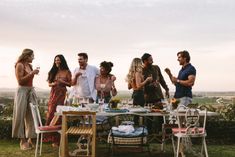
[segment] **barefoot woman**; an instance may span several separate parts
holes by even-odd
[[[20,138],[20,146],[21,150],[26,150],[31,148],[31,138],[35,138],[36,134],[34,128],[33,120],[32,115],[30,109],[29,102],[32,102],[33,104],[37,104],[37,100],[35,92],[33,85],[33,81],[34,75],[39,73],[38,69],[33,70],[32,66],[31,64],[34,58],[34,54],[32,50],[30,49],[24,49],[22,53],[19,57],[15,65],[15,73],[17,80],[19,86],[18,87],[15,95],[13,112],[12,131],[12,137]]]

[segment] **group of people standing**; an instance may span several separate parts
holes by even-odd
[[[153,65],[153,59],[150,53],[144,53],[141,58],[134,58],[131,63],[127,77],[128,89],[133,89],[132,97],[134,105],[139,105],[143,106],[149,104],[150,104],[157,108],[162,109],[162,104],[161,102],[164,98],[169,98],[169,89],[165,81],[160,69],[159,65]],[[177,77],[173,76],[169,68],[164,69],[169,76],[172,83],[176,86],[176,90],[174,96],[174,97],[180,100],[180,105],[184,105],[186,106],[192,102],[192,87],[194,84],[196,76],[196,69],[191,65],[190,60],[190,56],[188,51],[179,51],[177,55],[179,63],[182,67]],[[163,121],[162,117],[152,118],[154,117],[149,117],[146,121],[146,125],[150,131],[157,132],[161,130],[161,126]],[[162,87],[165,91],[165,97],[162,91]]]
[[[165,90],[165,97],[169,99],[169,89],[165,81],[160,69],[159,65],[153,65],[153,59],[151,55],[152,54],[144,53],[141,58],[134,58],[131,63],[127,77],[128,89],[133,89],[133,93],[132,96],[134,105],[139,105],[143,106],[145,104],[152,104],[157,105],[161,102],[164,97],[161,87]],[[190,56],[188,51],[184,50],[177,53],[179,63],[182,67],[177,77],[172,75],[169,68],[164,69],[169,76],[172,83],[176,86],[176,90],[174,95],[174,99],[175,98],[179,99],[180,103],[186,106],[192,102],[192,87],[194,84],[196,76],[196,70],[194,66],[190,62]]]
[[[48,105],[48,109],[46,117],[46,125],[50,124],[54,116],[56,109],[57,105],[63,105],[64,103],[67,91],[66,87],[74,86],[75,92],[77,96],[82,97],[87,99],[91,102],[98,101],[99,99],[103,99],[104,103],[108,103],[112,96],[115,96],[117,93],[114,82],[117,78],[111,74],[113,63],[111,62],[104,61],[100,63],[100,69],[94,66],[88,64],[88,55],[85,53],[78,53],[78,59],[79,67],[76,68],[72,74],[64,56],[60,54],[55,56],[54,58],[52,67],[48,73],[48,79],[47,77],[48,84],[51,88]],[[35,75],[39,73],[39,69],[33,69],[31,64],[34,58],[34,54],[33,50],[29,49],[24,49],[22,53],[19,57],[15,65],[15,73],[18,83],[18,87],[15,95],[14,104],[13,114],[12,133],[12,137],[20,138],[20,148],[23,150],[31,149],[33,147],[33,143],[31,139],[36,137],[32,116],[29,106],[29,103],[37,104],[37,98],[35,90],[33,86],[33,79]],[[59,134],[55,133],[45,135],[44,141],[51,141],[53,146],[56,147],[59,145]],[[57,122],[57,125],[62,123],[60,118]]]
[[[88,55],[85,53],[78,53],[78,60],[79,66],[71,73],[64,56],[60,54],[55,56],[52,67],[48,73],[48,79],[47,77],[48,84],[51,89],[48,105],[48,111],[46,117],[46,125],[50,124],[56,110],[57,105],[63,105],[64,103],[67,91],[66,87],[74,86],[73,91],[76,96],[82,97],[87,99],[91,102],[98,102],[101,98],[105,104],[110,101],[111,97],[117,95],[115,84],[116,77],[111,72],[114,63],[105,61],[100,63],[100,69],[94,66],[88,64]],[[29,103],[37,104],[37,97],[33,85],[33,77],[39,73],[39,69],[33,69],[31,64],[34,58],[33,50],[29,49],[24,49],[22,53],[19,57],[15,65],[15,74],[19,85],[15,94],[13,114],[12,133],[12,137],[20,138],[20,148],[23,150],[32,149],[33,144],[31,139],[36,137],[32,116],[29,106]],[[134,58],[131,64],[128,75],[127,74],[128,89],[133,89],[133,93],[132,96],[134,105],[140,105],[142,106],[147,103],[158,104],[164,98],[160,85],[165,91],[165,96],[169,98],[169,89],[163,77],[159,66],[153,64],[153,59],[151,55],[146,53],[140,58]],[[189,63],[190,59],[189,53],[186,51],[182,51],[177,54],[179,62],[182,68],[177,77],[172,76],[169,69],[165,71],[169,74],[171,82],[176,85],[175,97],[181,99],[180,101],[186,105],[191,102],[192,94],[191,89],[195,81],[196,71],[194,67]],[[54,147],[59,145],[59,134],[48,134],[44,140],[47,141],[52,141]],[[56,124],[61,124],[61,119],[59,119]]]

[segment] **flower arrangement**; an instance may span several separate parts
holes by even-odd
[[[109,101],[109,107],[112,108],[117,108],[117,104],[121,102],[120,98],[114,97]]]
[[[114,97],[108,102],[111,103],[121,103],[121,102],[120,98],[116,97]]]
[[[175,109],[177,108],[179,103],[180,103],[180,100],[175,98],[172,98],[170,102],[172,104],[172,108]]]

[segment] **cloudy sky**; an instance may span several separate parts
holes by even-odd
[[[197,68],[197,77],[193,91],[235,91],[235,75],[234,70],[235,64],[234,60],[235,56],[235,1],[231,0],[0,0],[0,87],[14,88],[18,86],[14,74],[14,63],[24,48],[30,48],[34,50],[35,54],[34,65],[39,64],[41,68],[40,74],[35,76],[34,85],[44,89],[49,89],[46,80],[47,74],[53,63],[54,55],[63,53],[72,72],[77,65],[77,53],[83,51],[88,53],[89,57],[89,64],[95,65],[99,68],[99,63],[105,60],[114,62],[114,66],[112,72],[117,78],[116,85],[119,90],[127,90],[126,86],[125,77],[128,71],[131,60],[135,57],[141,57],[143,53],[147,52],[152,54],[155,64],[159,65],[171,91],[174,91],[174,87],[164,72],[164,68],[169,67],[174,75],[177,75],[180,68],[177,59],[176,53],[181,50],[188,50],[191,55],[191,63]]]

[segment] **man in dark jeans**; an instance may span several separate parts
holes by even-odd
[[[144,79],[145,79],[150,76],[152,76],[153,80],[152,81],[145,84],[144,89],[144,95],[146,104],[152,104],[156,108],[162,109],[161,100],[164,99],[163,92],[162,94],[161,85],[165,90],[165,96],[169,98],[169,89],[163,77],[160,69],[159,66],[155,65],[151,65],[153,64],[153,59],[151,55],[147,53],[146,53],[141,57],[143,64],[143,73]],[[150,120],[147,120],[147,126],[150,132],[154,132],[154,131],[158,132],[161,130],[162,122],[163,124],[163,119],[162,117],[154,118],[154,120],[151,116]]]

